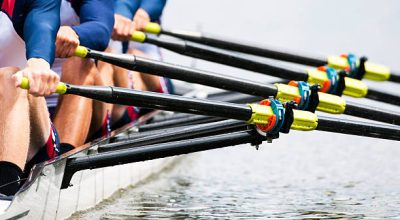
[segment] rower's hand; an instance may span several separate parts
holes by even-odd
[[[123,16],[116,14],[114,15],[115,21],[112,35],[112,39],[114,40],[121,41],[130,41],[132,34],[135,30],[135,23],[131,20]]]
[[[29,81],[29,93],[35,96],[47,96],[55,92],[56,88],[60,81],[60,79],[58,75],[50,69],[50,65],[46,60],[38,58],[30,58],[27,63],[27,67],[15,73],[12,77],[15,81],[15,87],[21,87],[23,77],[27,77]]]
[[[79,37],[76,33],[71,27],[67,26],[61,26],[57,34],[56,43],[56,57],[61,58],[66,58],[71,57],[73,56],[76,49],[79,45],[80,44]]]
[[[150,21],[150,17],[148,13],[144,10],[141,8],[139,9],[138,9],[134,16],[134,19],[133,19],[136,25],[136,29],[142,31],[143,31],[146,26]]]

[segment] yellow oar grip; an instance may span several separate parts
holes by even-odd
[[[65,83],[61,82],[57,85],[55,93],[61,94],[65,94],[67,90],[67,87]],[[29,88],[29,82],[28,78],[24,77],[23,76],[21,84],[21,88],[24,89],[28,90]]]
[[[318,119],[316,115],[316,114],[309,112],[298,110],[293,110],[294,115],[294,119],[292,125],[291,124],[291,129],[295,130],[308,131],[315,130],[317,127],[318,123]],[[268,106],[257,104],[247,104],[252,110],[252,114],[251,118],[246,122],[250,124],[261,125],[265,125],[269,124],[270,120],[270,118],[275,114],[270,106]]]
[[[275,98],[283,102],[295,101],[296,103],[300,103],[301,99],[300,93],[298,88],[296,87],[285,84],[280,83],[276,83],[274,84],[277,88],[277,94]]]
[[[88,49],[86,47],[82,46],[78,46],[75,51],[74,54],[75,56],[79,57],[84,58],[86,57],[88,53]]]
[[[365,68],[366,72],[364,76],[364,78],[377,81],[385,81],[389,79],[390,77],[390,69],[385,66],[372,63],[368,62],[365,63]],[[328,62],[328,66],[338,69],[344,69],[348,67],[348,62],[346,58],[345,57],[335,56],[329,56],[327,60]]]
[[[365,63],[366,72],[364,76],[364,78],[377,81],[385,81],[389,79],[391,74],[390,73],[390,69],[385,66],[372,63],[368,62]]]
[[[24,77],[23,76],[21,84],[21,88],[24,89],[28,90],[29,88],[29,82],[28,78]]]
[[[344,95],[346,95],[354,97],[361,98],[366,96],[368,92],[368,87],[366,84],[359,80],[350,78],[349,77],[345,77],[345,88],[343,92]],[[328,80],[327,73],[323,71],[316,69],[311,69],[307,71],[308,75],[308,83],[313,84],[318,84],[322,87],[325,87],[324,83]]]
[[[317,108],[317,110],[333,114],[341,114],[345,111],[346,104],[345,100],[338,96],[333,95],[319,92],[318,94],[319,98],[319,102]],[[277,87],[277,92],[276,99],[277,99],[283,102],[294,101],[299,104],[301,99],[300,93],[298,87],[293,86],[285,84],[275,83],[277,84],[273,84]]]
[[[137,31],[135,31],[132,33],[131,40],[137,42],[141,42],[141,43],[145,41],[146,39],[146,34],[143,32]]]
[[[161,26],[158,23],[150,22],[144,27],[144,32],[154,34],[160,34],[161,30]]]
[[[250,124],[261,125],[265,125],[269,124],[270,117],[274,115],[274,113],[271,107],[269,106],[257,104],[247,104],[252,110],[252,114],[251,118],[246,122]]]
[[[368,92],[368,87],[365,83],[360,80],[347,77],[345,77],[345,88],[343,92],[344,95],[346,95],[358,98],[362,98],[366,96]]]
[[[291,129],[295,130],[308,131],[314,130],[317,128],[318,124],[318,119],[317,115],[311,112],[304,111],[300,110],[293,110],[294,118],[294,120],[291,126]]]
[[[344,113],[346,106],[346,101],[342,98],[338,96],[320,92],[318,92],[319,102],[318,107],[317,105],[317,110],[333,114],[340,114]]]

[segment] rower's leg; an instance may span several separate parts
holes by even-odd
[[[30,134],[29,152],[28,153],[27,162],[24,169],[25,174],[27,175],[35,164],[40,163],[53,158],[60,155],[62,152],[59,141],[57,132],[52,124],[50,120],[50,116],[48,110],[46,101],[44,97],[35,97],[31,95],[28,95],[29,107]]]
[[[89,137],[95,137],[93,136],[99,137],[99,132],[106,132],[103,130],[107,130],[106,125],[108,116],[110,115],[113,107],[113,105],[108,103],[96,101],[94,99],[93,104],[93,114],[91,122]],[[98,66],[99,75],[98,73],[95,78],[94,84],[98,86],[113,86],[113,69],[111,64],[106,63],[99,61],[97,66]]]
[[[144,90],[149,91],[153,91],[157,92],[161,90],[161,84],[160,77],[158,76],[144,73],[140,73],[140,76],[144,85],[142,86]],[[135,49],[129,49],[128,52],[129,54],[138,55],[136,56],[146,57],[146,54],[139,50]]]
[[[50,134],[51,124],[49,115],[46,103],[44,97],[35,97],[31,95],[28,95],[29,105],[29,109],[30,133],[29,150],[28,154],[27,161],[31,161],[31,160],[37,153],[44,146],[48,139]]]
[[[29,142],[29,112],[27,91],[16,88],[14,82],[11,78],[12,74],[18,71],[16,68],[0,68],[0,98],[1,102],[0,109],[0,116],[1,120],[0,127],[0,160],[12,162],[19,166],[22,170],[24,168],[27,157]]]
[[[68,144],[76,147],[84,144],[87,138],[90,126],[92,115],[92,100],[84,97],[72,95],[64,95],[59,97],[59,100],[54,120],[55,125],[59,134],[61,143]],[[79,58],[75,57],[71,57],[63,63],[61,81],[64,82],[76,85],[94,85],[94,80],[98,72],[94,62],[92,60]]]
[[[117,87],[128,88],[138,90],[146,90],[145,84],[143,82],[139,72],[127,70],[123,68],[117,66],[113,66],[114,72],[113,77],[114,85]],[[127,106],[123,105],[119,105],[115,104],[113,107],[112,116],[114,122],[117,121],[122,118],[126,111],[127,107]]]
[[[2,186],[10,182],[14,182],[5,187],[0,187],[0,193],[8,195],[14,194],[19,188],[19,182],[15,182],[21,176],[26,162],[29,144],[30,131],[29,130],[29,108],[28,104],[27,91],[16,88],[14,82],[11,78],[12,75],[19,70],[16,68],[0,68],[0,122],[0,185]]]

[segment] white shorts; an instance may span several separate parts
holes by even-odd
[[[16,32],[10,19],[5,13],[0,11],[0,68],[5,67],[14,67],[25,68],[27,60],[26,59],[26,48],[25,43],[22,39]]]

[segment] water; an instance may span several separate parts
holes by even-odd
[[[333,144],[335,140],[346,139],[345,135],[329,135],[304,134],[294,131],[290,139],[280,139],[271,144],[266,144],[258,151],[249,146],[243,146],[218,150],[195,154],[181,161],[171,169],[136,187],[122,192],[120,197],[76,217],[90,219],[99,218],[103,219],[160,218],[200,218],[205,219],[214,218],[325,218],[360,217],[380,218],[385,217],[400,217],[400,200],[398,158],[400,151],[391,141],[374,141],[364,138],[352,138],[350,144],[343,146]]]
[[[316,132],[292,132],[269,144],[263,144],[258,151],[246,145],[194,154],[184,158],[170,169],[138,186],[122,191],[113,198],[101,204],[94,209],[75,215],[74,219],[130,219],[134,218],[157,219],[161,218],[182,219],[230,219],[235,218],[262,219],[269,218],[276,219],[365,218],[369,219],[400,218],[400,148],[397,142],[314,131]],[[350,51],[360,55],[368,53],[370,60],[386,64],[399,71],[400,29],[398,22],[400,17],[400,1],[320,1],[316,0],[286,1],[271,1],[261,0],[255,1],[211,0],[195,1],[175,0],[168,3],[164,18],[165,26],[191,30],[200,29],[204,31],[234,38],[243,39],[251,37],[248,41],[317,54],[336,54]],[[258,80],[272,79],[249,72],[196,60],[196,66],[200,68]],[[192,64],[193,60],[164,51],[165,61],[187,65]],[[391,83],[367,83],[373,87],[399,94],[400,89]],[[400,111],[400,109],[374,102],[356,100],[377,107]]]

